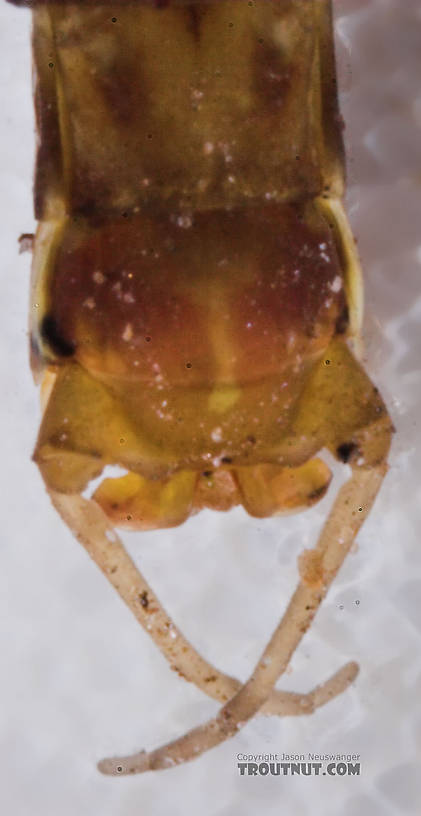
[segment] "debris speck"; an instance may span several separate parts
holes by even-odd
[[[182,215],[177,217],[176,222],[177,226],[178,226],[185,229],[190,228],[192,225],[192,220],[191,216],[187,215]]]
[[[342,280],[340,276],[336,275],[333,281],[329,285],[332,292],[337,293],[341,290],[342,286]]]
[[[18,240],[19,246],[19,254],[21,254],[28,251],[32,251],[34,243],[34,238],[35,238],[34,234],[30,233],[25,233],[20,236]]]
[[[129,342],[133,337],[133,328],[131,323],[127,323],[123,332],[122,337],[122,338],[125,342]]]
[[[95,307],[95,300],[91,297],[87,297],[83,303],[83,307],[93,310]]]
[[[93,279],[96,284],[100,285],[104,283],[105,281],[105,277],[101,271],[99,270],[95,270],[93,274]]]

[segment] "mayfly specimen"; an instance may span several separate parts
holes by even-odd
[[[257,713],[283,716],[310,712],[344,690],[356,675],[357,666],[350,662],[322,685],[303,695],[274,690],[369,512],[385,474],[392,427],[382,399],[351,352],[360,329],[362,306],[361,275],[355,246],[343,208],[344,172],[341,120],[338,112],[330,0],[54,0],[15,0],[32,8],[36,119],[38,134],[34,209],[39,223],[34,245],[31,342],[33,371],[42,381],[43,417],[34,456],[56,509],[178,673],[222,705],[217,716],[157,750],[100,762],[102,772],[126,774],[164,768],[193,758],[230,737]],[[133,563],[115,531],[115,526],[141,530],[175,526],[205,507],[223,511],[240,504],[252,516],[263,517],[310,506],[326,492],[332,474],[318,454],[325,448],[350,467],[351,477],[339,492],[315,547],[299,556],[297,587],[267,647],[244,685],[207,663],[177,629]],[[103,479],[88,499],[86,489],[109,464],[121,466],[124,475]]]

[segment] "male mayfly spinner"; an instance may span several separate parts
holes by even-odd
[[[273,689],[316,613],[374,501],[385,474],[392,427],[382,399],[351,352],[362,323],[362,283],[357,253],[343,207],[344,161],[337,97],[330,0],[61,0],[15,0],[33,8],[33,41],[38,142],[34,204],[39,224],[34,246],[31,339],[33,371],[42,380],[43,416],[34,456],[56,509],[178,673],[222,705],[217,716],[162,747],[125,758],[103,760],[98,767],[105,773],[137,773],[189,760],[231,737],[256,713],[283,716],[309,713],[345,689],[359,670],[353,662],[305,695]],[[133,563],[114,528],[141,530],[176,526],[205,507],[223,511],[241,504],[251,516],[264,517],[310,506],[326,492],[332,475],[319,453],[325,448],[350,467],[350,479],[340,490],[315,547],[299,556],[297,586],[276,630],[245,685],[209,664],[177,629]],[[82,495],[108,464],[122,467],[126,475],[102,480],[89,499]]]

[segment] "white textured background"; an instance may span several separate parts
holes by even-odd
[[[362,670],[353,689],[308,719],[255,719],[236,738],[184,767],[142,777],[111,779],[100,776],[94,766],[103,755],[153,747],[213,714],[217,705],[175,676],[52,510],[30,456],[39,419],[38,397],[28,372],[26,331],[30,256],[17,256],[17,235],[33,229],[31,190],[33,147],[28,13],[2,3],[0,9],[1,312],[0,379],[1,441],[1,658],[0,804],[6,816],[133,816],[240,816],[291,814],[295,816],[402,816],[419,814],[421,799],[420,749],[421,605],[419,454],[421,213],[421,6],[420,0],[334,0],[339,61],[349,166],[349,209],[363,259],[367,282],[366,365],[389,406],[397,428],[389,474],[376,507],[359,538],[359,548],[349,558],[280,686],[305,691],[348,659],[358,658]],[[312,543],[332,498],[332,493],[313,510],[288,519],[257,521],[236,510],[229,515],[201,514],[176,531],[129,537],[129,545],[158,594],[198,648],[227,671],[245,679],[274,626],[295,583],[297,554]],[[236,752],[360,752],[363,770],[360,777],[239,778],[236,766]]]

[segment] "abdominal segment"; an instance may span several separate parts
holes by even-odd
[[[328,344],[346,304],[339,260],[329,225],[312,203],[197,212],[187,220],[167,215],[103,219],[96,224],[88,219],[69,220],[63,228],[59,247],[52,254],[44,292],[45,311],[40,338],[58,358],[71,355],[93,375],[105,381],[128,381],[165,387],[208,388],[224,385],[239,387],[295,368],[298,374],[304,360],[316,357]]]
[[[325,0],[220,0],[213,2],[175,2],[147,4],[140,1],[120,4],[117,13],[101,2],[37,4],[34,16],[34,41],[37,79],[36,106],[40,138],[36,182],[36,206],[39,219],[55,214],[52,192],[66,201],[66,208],[73,213],[120,213],[134,209],[190,213],[210,208],[243,206],[256,199],[263,203],[311,198],[328,189],[335,197],[343,194],[343,154],[337,104],[329,3]]]

